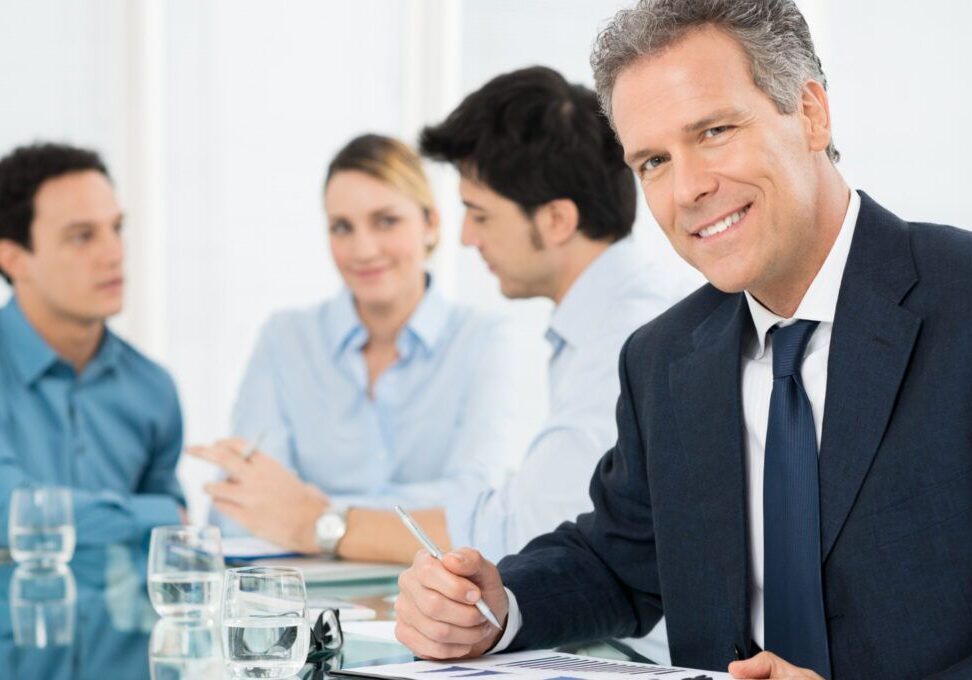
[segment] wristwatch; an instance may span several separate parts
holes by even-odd
[[[331,506],[315,521],[315,535],[318,546],[324,554],[332,555],[336,554],[337,545],[344,536],[347,529],[346,519],[347,515],[347,508],[343,507]]]

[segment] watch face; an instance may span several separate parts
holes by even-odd
[[[343,536],[346,530],[346,524],[343,518],[338,513],[329,511],[320,517],[315,526],[315,530],[318,544],[323,551],[331,554],[335,549],[338,542]]]

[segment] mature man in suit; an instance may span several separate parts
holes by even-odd
[[[634,9],[620,12],[599,37],[592,60],[600,94],[655,217],[679,253],[704,273],[711,283],[635,333],[622,351],[617,444],[602,459],[590,486],[595,508],[493,566],[470,549],[453,552],[440,564],[421,552],[400,580],[398,638],[421,656],[440,658],[644,633],[664,611],[674,664],[730,671],[736,678],[972,678],[972,369],[967,357],[972,349],[972,235],[953,228],[904,222],[846,184],[837,170],[825,82],[805,21],[791,0],[643,0]],[[502,634],[486,624],[471,603],[482,597],[505,623]]]

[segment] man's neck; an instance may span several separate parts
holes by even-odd
[[[815,224],[817,239],[814,250],[806,253],[799,260],[799,271],[790,271],[786,281],[777,281],[765,287],[753,287],[749,292],[768,310],[785,319],[793,316],[828,256],[834,245],[847,212],[851,191],[835,168],[831,174],[822,182],[817,204],[819,208]]]
[[[84,321],[59,312],[38,300],[30,293],[17,291],[17,303],[26,320],[44,341],[63,360],[71,365],[79,375],[96,355],[105,331],[105,324],[103,320]]]
[[[595,241],[578,234],[565,248],[562,260],[562,266],[558,275],[551,298],[555,304],[559,305],[579,277],[595,260],[609,248],[611,244],[604,241]]]

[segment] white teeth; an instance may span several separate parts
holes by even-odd
[[[748,210],[748,207],[736,212],[702,230],[698,233],[703,239],[715,235],[724,231],[741,220]]]

